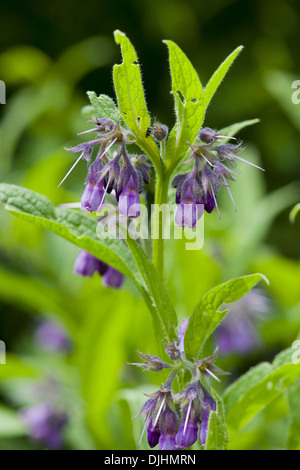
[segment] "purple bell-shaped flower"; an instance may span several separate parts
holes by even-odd
[[[124,177],[124,179],[121,192],[119,196],[118,207],[120,216],[135,218],[140,216],[141,208],[138,189],[138,186],[133,175],[130,175],[127,181]]]
[[[96,271],[103,275],[107,269],[107,265],[94,256],[88,252],[82,249],[77,257],[74,266],[74,273],[79,275],[84,276],[92,277]]]

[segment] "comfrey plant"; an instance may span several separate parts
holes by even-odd
[[[114,66],[113,79],[117,102],[107,96],[88,92],[91,105],[85,108],[84,113],[89,116],[90,129],[81,133],[87,139],[68,151],[80,154],[63,181],[82,159],[87,165],[87,175],[80,203],[56,207],[45,197],[24,188],[4,183],[0,185],[0,199],[13,214],[51,231],[68,240],[81,249],[74,266],[75,273],[84,276],[101,275],[104,286],[120,288],[126,278],[132,281],[143,298],[153,319],[154,333],[157,339],[157,356],[139,353],[145,362],[136,365],[146,370],[160,372],[165,376],[160,389],[151,394],[140,411],[145,420],[145,429],[150,447],[158,445],[160,449],[180,449],[200,446],[206,449],[226,449],[229,438],[234,437],[252,417],[274,399],[300,375],[300,365],[292,363],[292,348],[278,355],[273,364],[263,364],[254,368],[227,389],[220,398],[213,388],[211,383],[224,373],[216,364],[217,350],[210,355],[203,352],[208,339],[229,313],[222,305],[236,302],[248,293],[264,276],[260,274],[252,274],[230,280],[213,288],[203,296],[178,329],[178,317],[169,294],[165,278],[165,218],[161,216],[163,207],[174,201],[175,213],[173,220],[178,229],[195,231],[199,220],[214,211],[221,217],[218,201],[227,190],[236,211],[230,188],[240,171],[258,171],[243,168],[244,162],[257,166],[242,157],[242,145],[234,136],[239,130],[258,121],[246,121],[218,130],[204,123],[205,112],[220,84],[242,48],[238,48],[228,56],[204,88],[191,62],[173,41],[164,41],[168,48],[176,121],[170,132],[166,126],[151,118],[146,105],[138,59],[134,48],[124,33],[116,30],[115,39],[122,49],[123,63]],[[152,228],[152,240],[144,240],[134,222],[139,221],[147,204],[151,202],[153,185],[155,189],[153,211],[147,221]],[[118,236],[110,236],[113,227]]]

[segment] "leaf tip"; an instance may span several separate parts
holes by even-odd
[[[270,284],[270,282],[268,278],[264,274],[260,273],[258,273],[258,276],[260,276],[260,280],[265,282],[265,283],[268,287]]]
[[[117,29],[118,30],[115,30],[113,34],[114,34],[114,38],[116,43],[118,44],[120,43],[120,39],[119,39],[121,36],[126,37],[126,34],[121,31]]]

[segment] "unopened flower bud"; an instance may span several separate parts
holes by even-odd
[[[146,369],[152,371],[159,372],[165,368],[169,368],[171,366],[170,365],[161,360],[159,357],[141,353],[137,351],[138,355],[147,362],[141,363],[126,363],[130,365],[136,365],[134,366],[140,367],[146,370]]]
[[[168,134],[168,127],[155,121],[153,125],[153,135],[156,140],[160,141],[165,140]]]

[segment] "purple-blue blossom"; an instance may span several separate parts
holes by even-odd
[[[83,276],[87,276],[91,277],[97,272],[101,275],[102,279],[102,283],[105,287],[120,288],[124,281],[124,275],[112,267],[103,262],[91,254],[84,250],[82,250],[77,257],[75,261],[74,268],[74,273]]]
[[[202,215],[204,210],[210,214],[215,207],[220,219],[220,213],[217,202],[217,195],[220,187],[222,186],[226,188],[236,211],[236,206],[231,193],[228,181],[235,181],[234,175],[239,174],[230,167],[236,167],[236,160],[242,161],[263,170],[263,169],[237,155],[242,151],[241,143],[231,144],[226,143],[228,139],[235,140],[235,138],[223,135],[221,132],[208,128],[204,128],[199,131],[196,141],[193,145],[189,144],[192,153],[184,163],[189,164],[193,163],[193,169],[186,173],[176,175],[172,183],[173,187],[177,187],[176,196],[176,203],[178,207],[175,217],[175,221],[176,225],[184,227],[194,227],[199,219]]]

